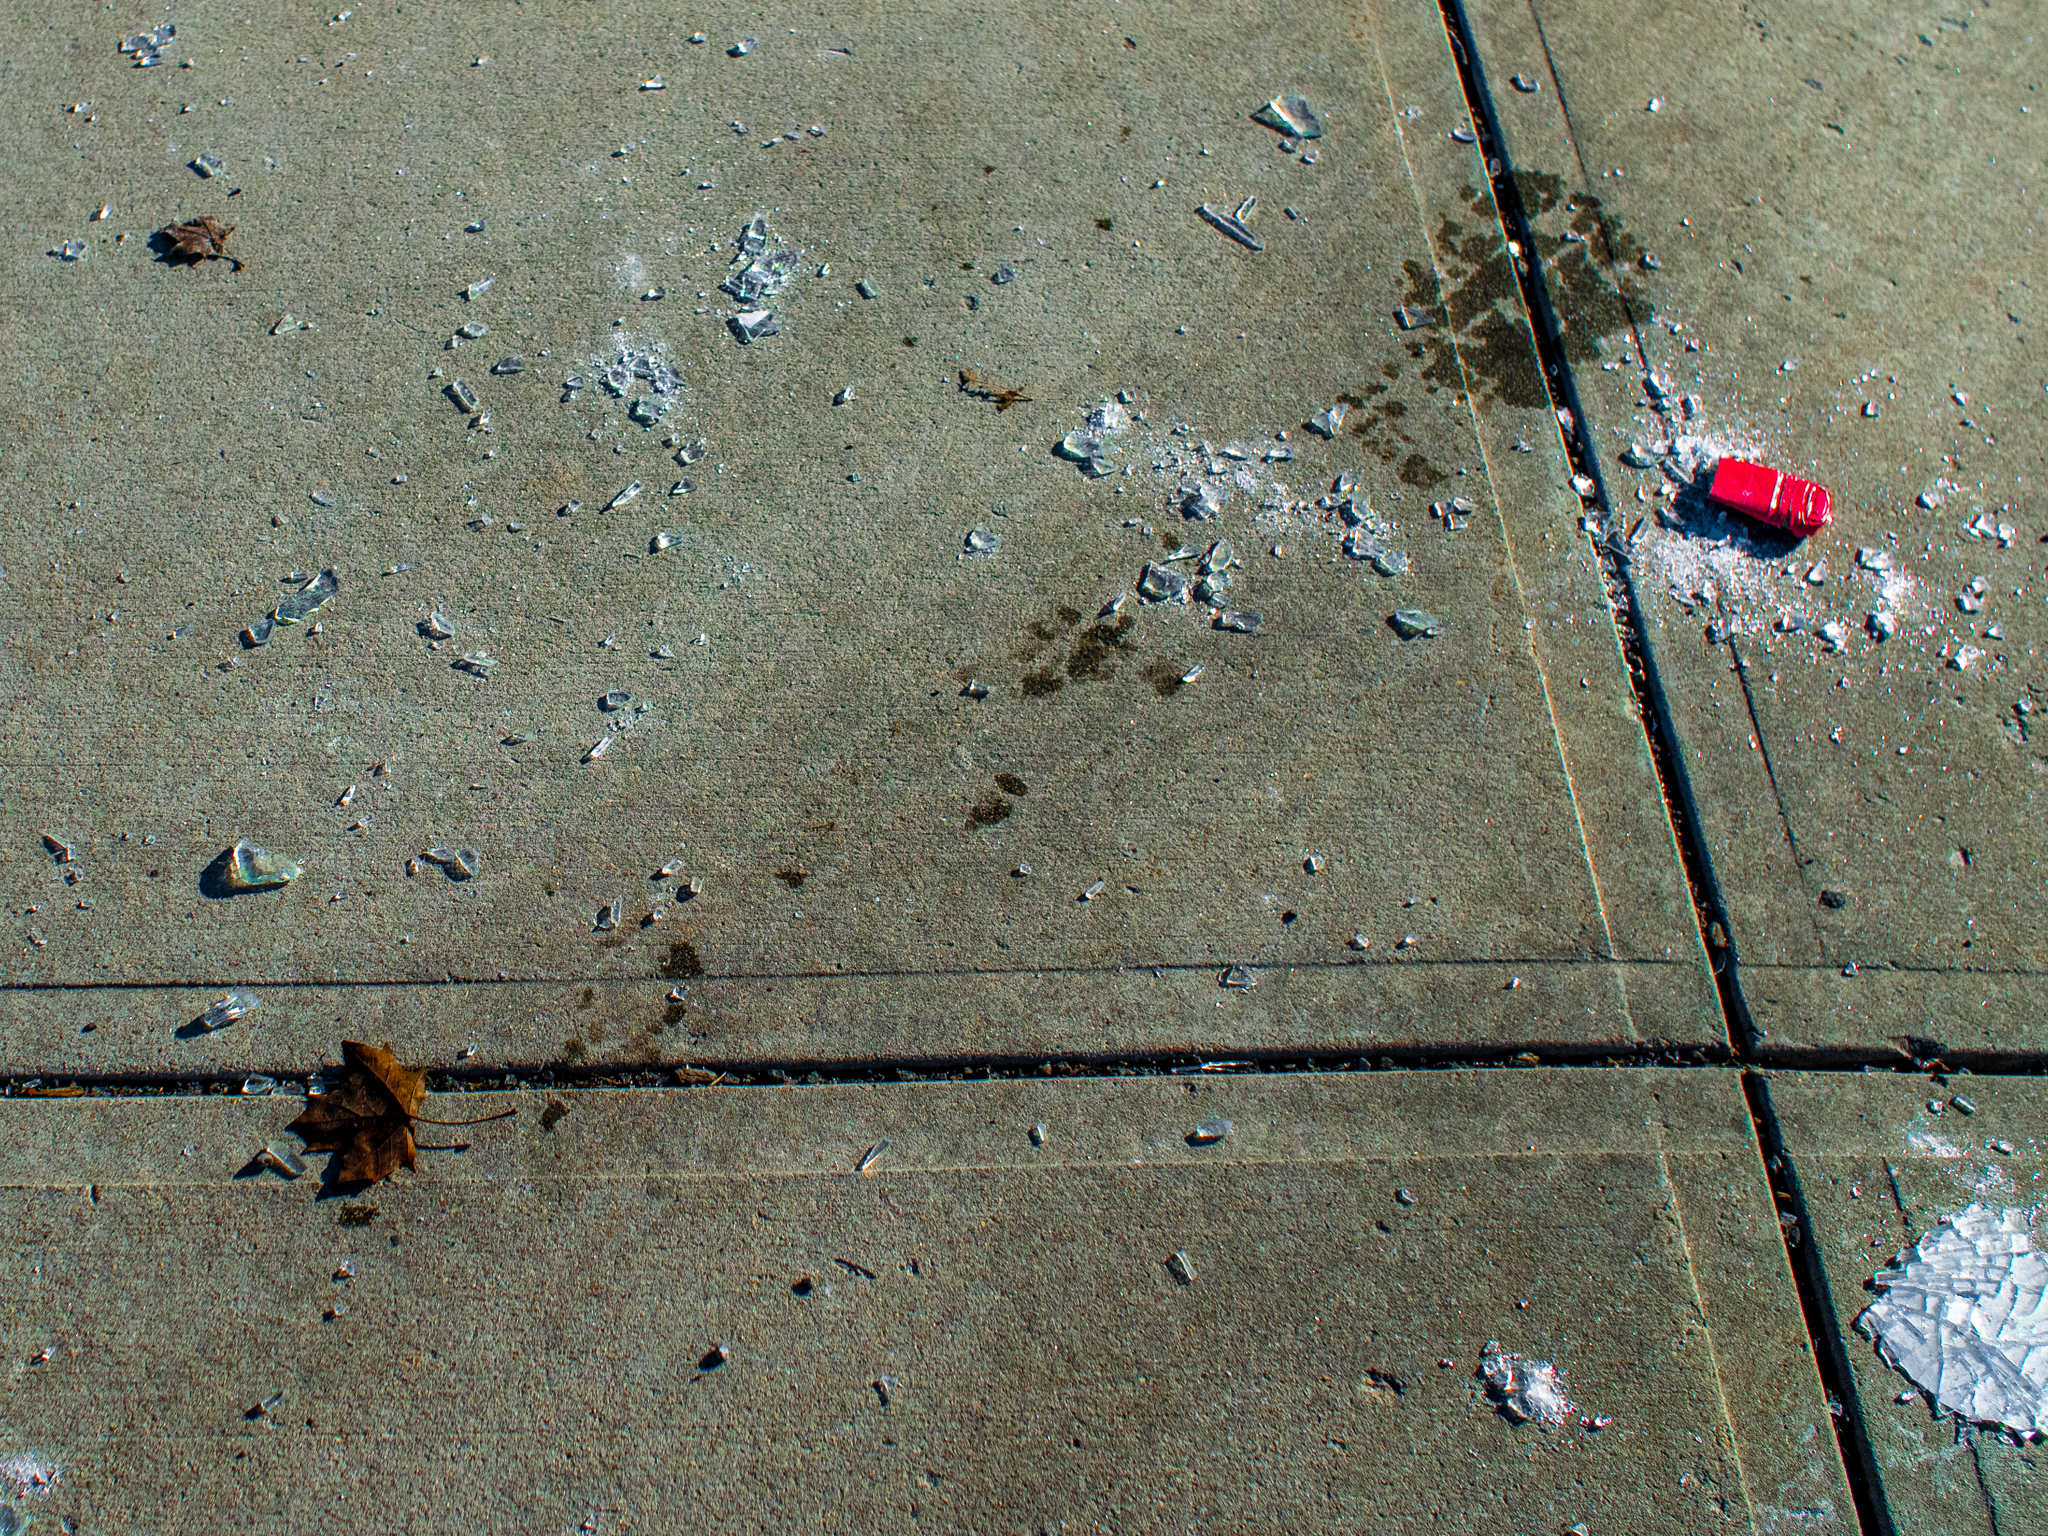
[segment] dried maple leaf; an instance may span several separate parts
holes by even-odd
[[[223,225],[213,216],[208,215],[180,224],[169,226],[161,232],[170,243],[170,260],[194,264],[207,259],[229,259],[235,272],[241,270],[243,263],[226,252],[226,242],[234,231],[233,227]]]
[[[400,1166],[416,1169],[414,1124],[467,1125],[508,1117],[514,1110],[472,1121],[422,1121],[418,1113],[426,1094],[424,1070],[404,1067],[389,1046],[377,1047],[354,1041],[342,1042],[346,1072],[335,1090],[312,1099],[305,1110],[287,1127],[301,1136],[310,1151],[338,1151],[343,1154],[333,1178],[342,1185],[375,1183],[391,1176]]]

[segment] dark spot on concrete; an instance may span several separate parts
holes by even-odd
[[[379,1212],[379,1207],[373,1204],[343,1204],[337,1224],[346,1227],[365,1227],[375,1220]]]
[[[902,344],[906,347],[915,347],[918,343],[918,339],[915,335],[904,336]]]
[[[1007,794],[1019,797],[1025,796],[1028,792],[1025,782],[1015,774],[1004,772],[995,775],[995,783]]]
[[[698,953],[688,939],[679,939],[670,945],[667,957],[660,966],[660,975],[670,979],[691,979],[706,974]]]
[[[582,1061],[587,1055],[586,1043],[579,1037],[572,1037],[564,1041],[562,1052],[564,1059],[572,1063]]]
[[[1145,666],[1143,675],[1153,686],[1157,695],[1163,698],[1174,696],[1183,686],[1183,675],[1187,669],[1185,664],[1177,660],[1159,659]]]
[[[995,172],[996,167],[992,165],[984,165],[982,169],[983,175],[991,175]]]
[[[1398,380],[1400,371],[1398,363],[1390,360],[1382,363],[1382,371],[1389,380]]]
[[[1130,647],[1130,633],[1136,625],[1132,615],[1124,614],[1118,617],[1114,625],[1098,622],[1085,631],[1076,643],[1066,665],[1067,675],[1075,680],[1106,680],[1114,676],[1111,653]]]
[[[1821,905],[1832,910],[1838,910],[1848,905],[1850,899],[1846,893],[1834,890],[1823,890],[1820,894],[1819,900]]]
[[[1021,680],[1020,691],[1025,698],[1036,698],[1047,697],[1058,692],[1063,686],[1065,680],[1054,672],[1050,667],[1039,672],[1027,675]]]
[[[552,1133],[555,1126],[571,1112],[567,1105],[550,1096],[541,1116],[541,1125],[544,1132]]]
[[[594,990],[586,986],[577,1005],[578,1009],[590,1008],[594,1003]]]
[[[1107,232],[1113,230],[1113,219],[1108,217],[1102,217],[1095,220],[1095,226],[1098,230]]]
[[[775,873],[775,878],[792,890],[800,889],[808,877],[808,872],[793,865]]]
[[[1421,453],[1411,453],[1403,463],[1398,477],[1406,484],[1426,490],[1444,481],[1449,477],[1429,464]]]
[[[1566,197],[1566,187],[1561,177],[1548,173],[1528,171],[1516,171],[1513,176],[1526,212],[1532,215],[1549,213]]]
[[[1055,610],[1064,627],[1071,628],[1080,622],[1082,616],[1081,611],[1072,607],[1062,605]]]
[[[1487,312],[1458,342],[1460,355],[1487,384],[1486,394],[1510,406],[1529,409],[1547,408],[1551,401],[1541,375],[1533,337],[1518,313]]]
[[[1013,806],[999,795],[992,794],[969,809],[967,820],[970,827],[987,827],[1001,822],[1013,814]]]

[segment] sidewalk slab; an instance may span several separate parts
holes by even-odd
[[[1553,297],[1611,523],[1630,551],[1629,578],[1736,953],[1741,995],[1763,1050],[1917,1054],[1916,1037],[1956,1055],[2039,1052],[2048,987],[2035,801],[2045,761],[2036,714],[2044,631],[2033,505],[2044,438],[2039,301],[2027,281],[2042,263],[2036,186],[2006,167],[2039,164],[2045,141],[2022,14],[1920,21],[1862,2],[1798,17],[1699,5],[1578,7],[1485,0],[1469,8],[1485,77]],[[1829,486],[1835,522],[1804,543],[1728,519],[1688,484],[1672,502],[1653,446],[1688,436]],[[1838,979],[1844,966],[1887,968],[1897,1007],[1876,1013]]]
[[[1877,1074],[1864,1076],[1775,1073],[1769,1077],[1769,1097],[1825,1269],[1836,1318],[1854,1377],[1857,1410],[1868,1434],[1893,1528],[1902,1536],[1973,1536],[2048,1528],[2048,1496],[2041,1485],[2041,1446],[2013,1444],[2005,1435],[1932,1414],[1930,1402],[1906,1377],[1886,1364],[1852,1324],[1874,1297],[1869,1280],[1898,1260],[1941,1220],[1977,1202],[1993,1208],[2037,1208],[2043,1192],[2043,1090],[2039,1079]],[[1959,1095],[1973,1111],[1965,1115],[1954,1101]]]
[[[43,1469],[49,1486],[12,1500],[26,1514],[83,1531],[887,1530],[913,1520],[950,1530],[1498,1530],[1504,1507],[1528,1530],[1852,1532],[1855,1525],[1737,1077],[1716,1071],[1529,1072],[1254,1077],[433,1096],[426,1112],[450,1120],[516,1105],[517,1119],[474,1129],[465,1152],[422,1152],[420,1170],[345,1200],[244,1167],[300,1105],[227,1096],[0,1103],[0,1204],[7,1214],[0,1329],[14,1365],[0,1384],[0,1464]],[[1475,1366],[1486,1342],[1559,1364],[1579,1413],[1564,1425],[1511,1424],[1487,1402]],[[1227,1139],[1192,1147],[1194,1126],[1230,1119]]]
[[[16,170],[51,223],[5,258],[15,377],[0,484],[22,515],[1,537],[5,748],[15,768],[0,886],[15,929],[0,1071],[303,1068],[349,1016],[429,1021],[444,1062],[473,1042],[480,1062],[869,1059],[1242,1048],[1725,1046],[1722,1017],[1593,566],[1564,540],[1552,481],[1509,472],[1458,358],[1396,318],[1435,282],[1434,210],[1471,178],[1469,147],[1439,154],[1396,112],[1458,91],[1436,8],[1417,2],[1370,23],[1328,4],[1253,21],[1160,4],[1124,11],[1123,34],[958,9],[773,24],[740,56],[649,5],[279,19],[260,47],[227,10],[179,17],[181,68],[134,69],[99,22],[63,22],[22,41],[15,70],[67,104],[25,132]],[[1240,558],[1230,603],[1263,616],[1255,635],[1170,603],[1097,616],[1151,562],[1222,537]],[[780,304],[781,334],[741,344],[719,285],[754,213],[804,258]],[[594,382],[618,339],[661,351],[688,388],[647,428]],[[1391,577],[1341,553],[1338,511],[1312,504],[1348,472],[1410,565]],[[245,266],[169,267],[145,248],[152,229],[216,214]],[[306,574],[331,567],[341,590],[317,619],[252,650],[236,639]],[[284,891],[220,897],[216,861],[243,836],[306,865]],[[1328,116],[1312,165],[1249,115],[1281,89],[1302,89]],[[1092,480],[1052,449],[1121,392],[1134,418]],[[225,986],[258,991],[262,1028],[177,1034]],[[1254,253],[1197,216],[1256,195]],[[1184,520],[1179,489],[1201,478],[1231,491],[1215,522]],[[438,845],[481,855],[466,883],[417,858]],[[1440,636],[1402,641],[1389,620],[1411,606],[1442,620]],[[1349,400],[1348,424],[1327,441],[1307,423]],[[1255,994],[1218,985],[1232,964],[1261,972]],[[709,444],[684,465],[664,439]],[[450,398],[460,378],[488,426]]]

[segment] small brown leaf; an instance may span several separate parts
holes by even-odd
[[[389,1178],[399,1167],[417,1169],[413,1129],[426,1095],[424,1070],[403,1067],[388,1044],[380,1047],[344,1040],[345,1075],[333,1091],[314,1098],[288,1128],[301,1136],[309,1150],[342,1152],[334,1177],[342,1185],[369,1184]],[[479,1122],[428,1122],[465,1125]]]
[[[234,270],[239,271],[244,263],[226,252],[226,242],[235,230],[209,215],[179,224],[169,226],[161,232],[170,244],[169,259],[194,265],[203,260],[224,258],[231,262]]]

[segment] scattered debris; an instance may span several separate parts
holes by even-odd
[[[133,57],[133,68],[151,67],[161,62],[162,49],[177,36],[175,23],[165,22],[159,24],[150,32],[134,34],[125,38],[119,46],[119,52]]]
[[[481,856],[473,849],[436,846],[421,854],[420,858],[441,867],[449,880],[460,883],[471,879],[481,870]]]
[[[1019,402],[1029,403],[1032,398],[1018,389],[1003,387],[986,380],[970,369],[961,369],[958,373],[958,386],[961,392],[976,398],[991,401],[999,414]]]
[[[757,212],[741,232],[731,270],[719,288],[738,301],[743,308],[727,322],[743,343],[779,333],[780,326],[771,308],[762,301],[782,296],[799,269],[804,252],[772,246],[765,215]]]
[[[1254,252],[1263,251],[1264,245],[1249,228],[1245,221],[1255,207],[1257,198],[1253,195],[1245,198],[1232,213],[1223,213],[1205,202],[1199,206],[1198,213],[1201,218],[1224,235]]]
[[[1436,637],[1442,634],[1441,621],[1425,611],[1413,608],[1397,610],[1390,618],[1388,622],[1402,640],[1411,640],[1418,637]]]
[[[1233,1129],[1233,1124],[1228,1118],[1215,1118],[1197,1125],[1185,1138],[1190,1145],[1211,1145],[1226,1139]]]
[[[858,1163],[856,1173],[866,1173],[881,1156],[890,1149],[891,1141],[885,1137],[871,1145]]]
[[[966,552],[970,555],[984,557],[993,555],[999,549],[1001,542],[1000,536],[985,527],[976,527],[967,534],[964,541]]]

